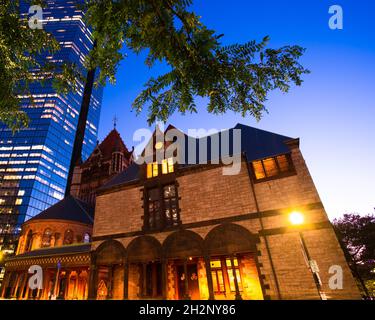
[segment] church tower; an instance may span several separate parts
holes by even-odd
[[[89,204],[94,206],[95,204],[96,191],[115,175],[123,171],[132,163],[133,151],[129,151],[116,128],[115,126],[114,128],[101,143],[96,146],[93,152],[87,160],[81,164],[75,167],[71,188],[71,195]]]

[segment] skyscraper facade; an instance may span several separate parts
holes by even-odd
[[[80,87],[78,91],[63,95],[56,92],[51,82],[47,82],[43,84],[33,84],[30,91],[34,101],[30,103],[30,96],[21,97],[21,107],[28,115],[30,119],[29,126],[15,134],[8,128],[0,122],[0,252],[10,254],[14,251],[21,224],[62,199],[65,191],[77,126],[81,107],[84,83],[78,81]],[[84,12],[76,6],[84,0],[46,0],[43,10],[43,28],[48,32],[52,33],[60,44],[61,50],[52,55],[48,53],[42,54],[41,59],[61,65],[72,62],[83,69],[83,63],[93,44],[90,31],[83,21]],[[93,89],[86,126],[82,156],[83,161],[89,156],[96,146],[102,96],[102,88]],[[29,7],[25,4],[21,4],[21,13],[27,15]]]

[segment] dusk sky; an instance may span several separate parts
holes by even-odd
[[[210,28],[224,34],[223,44],[243,43],[254,39],[260,41],[266,34],[271,37],[269,47],[275,48],[286,45],[300,45],[307,49],[301,63],[313,73],[304,77],[305,81],[301,87],[294,87],[287,95],[276,91],[270,95],[266,105],[269,111],[260,122],[231,113],[218,116],[207,114],[205,100],[199,99],[198,114],[174,115],[168,122],[185,131],[190,128],[221,129],[232,127],[238,122],[262,129],[301,139],[301,149],[324,205],[330,218],[338,217],[347,212],[357,212],[363,214],[374,212],[375,202],[375,88],[374,84],[375,68],[375,2],[370,0],[288,0],[284,1],[222,0],[195,1],[193,8],[202,17],[202,21]],[[119,119],[117,127],[129,149],[138,143],[132,141],[133,134],[138,128],[147,128],[146,111],[138,117],[131,110],[131,104],[149,77],[161,74],[163,66],[150,69],[144,65],[144,55],[130,55],[119,68],[116,86],[109,85],[105,88],[98,139],[103,139],[112,128],[114,114]],[[341,5],[344,11],[344,30],[331,30],[327,24],[330,17],[328,10],[331,5]]]

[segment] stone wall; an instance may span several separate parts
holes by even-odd
[[[42,243],[42,238],[44,233],[47,228],[51,229],[52,234],[51,241],[51,247],[55,247],[62,246],[63,244],[65,232],[68,230],[72,230],[73,232],[74,243],[84,242],[83,241],[85,233],[88,233],[91,237],[92,233],[92,226],[81,223],[69,221],[57,220],[38,220],[26,223],[22,226],[22,233],[20,237],[17,252],[17,254],[21,254],[25,252],[26,240],[30,230],[31,230],[33,235],[32,246],[31,250],[41,249]]]
[[[218,224],[231,222],[242,226],[259,237],[255,254],[257,259],[249,260],[242,267],[246,273],[258,274],[256,264],[258,260],[259,276],[262,280],[265,298],[276,299],[320,299],[311,273],[306,263],[302,249],[299,232],[303,233],[310,256],[318,263],[324,292],[329,299],[353,299],[360,298],[359,291],[345,259],[298,146],[294,143],[291,147],[291,154],[296,173],[283,178],[254,183],[255,198],[246,162],[242,162],[240,174],[233,176],[223,176],[221,167],[214,167],[206,169],[191,169],[181,175],[177,174],[180,213],[183,227],[192,230],[203,238]],[[144,211],[142,186],[129,186],[118,190],[100,195],[97,199],[97,203],[94,228],[94,237],[102,237],[100,241],[95,242],[94,248],[107,236],[125,234],[116,238],[126,247],[135,236],[133,232],[142,232]],[[343,290],[332,290],[328,284],[332,274],[328,272],[332,266],[340,266],[344,272]],[[289,221],[289,214],[295,210],[301,211],[304,215],[304,225],[299,228],[293,228]],[[252,288],[245,288],[245,296],[250,299],[262,297],[262,288],[255,284]],[[161,244],[172,231],[151,233]],[[136,289],[133,282],[129,282],[129,297],[136,297]],[[168,290],[168,299],[176,299],[176,293],[171,286]],[[171,266],[168,264],[168,278],[171,274]],[[130,272],[136,272],[130,268]]]

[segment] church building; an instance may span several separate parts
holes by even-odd
[[[128,299],[256,300],[305,299],[360,299],[360,294],[300,150],[300,140],[239,124],[234,128],[202,138],[191,137],[170,126],[161,135],[156,131],[142,155],[146,161],[139,161],[120,143],[111,144],[111,165],[103,168],[98,159],[109,159],[107,152],[99,146],[87,161],[76,170],[71,195],[33,219],[25,223],[17,255],[6,262],[6,273],[3,287],[0,291],[1,297],[23,299]],[[45,283],[40,291],[27,289],[28,268],[34,264],[43,266]],[[226,158],[237,158],[238,172],[231,174],[224,173],[230,166]],[[236,148],[234,142],[225,147],[224,136],[233,142],[236,134],[240,137],[240,149]],[[178,141],[186,142],[172,153],[165,151]],[[201,161],[203,154],[207,154],[206,161]]]

